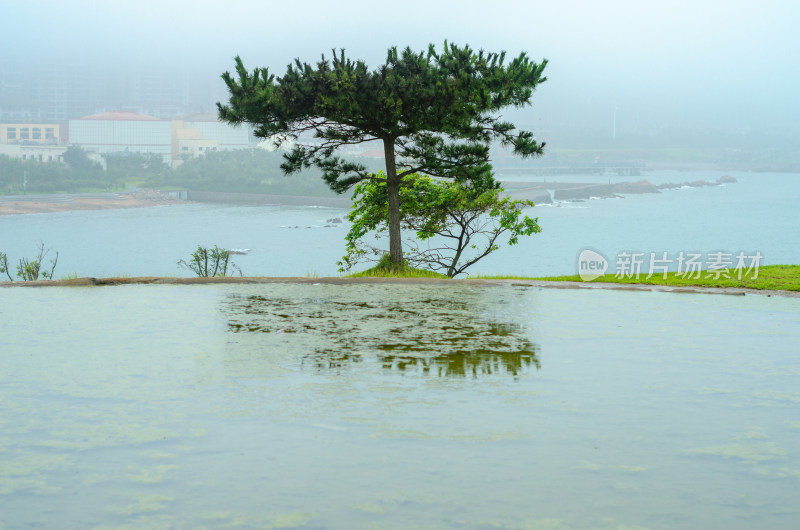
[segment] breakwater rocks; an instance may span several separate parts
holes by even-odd
[[[698,180],[690,182],[676,183],[665,183],[657,186],[658,189],[677,189],[683,187],[698,187],[715,186],[728,183],[736,183],[737,179],[728,175],[720,176],[716,181],[710,181]]]
[[[631,194],[657,193],[665,189],[676,189],[684,187],[705,187],[737,182],[734,177],[726,175],[714,181],[697,180],[692,182],[676,183],[668,183],[655,185],[647,180],[603,184],[591,183],[535,182],[503,182],[503,186],[514,199],[528,199],[537,204],[548,204],[554,201],[580,201],[595,198],[620,198],[624,195]]]
[[[635,182],[626,182],[611,184],[601,184],[580,186],[571,188],[558,189],[554,191],[554,200],[585,200],[591,198],[608,198],[619,197],[619,194],[632,194],[655,193],[659,192],[658,188],[647,180],[643,180]]]
[[[520,189],[512,187],[505,187],[506,192],[515,200],[529,200],[536,204],[552,204],[553,202],[550,192],[546,189],[540,189],[536,188],[530,189]]]

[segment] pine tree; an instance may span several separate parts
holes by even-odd
[[[445,42],[441,54],[431,44],[426,52],[415,53],[409,47],[399,53],[395,47],[388,49],[386,63],[372,72],[364,62],[348,59],[343,49],[329,60],[324,57],[314,66],[296,59],[279,79],[270,74],[267,68],[256,68],[249,74],[239,57],[235,58],[237,79],[228,72],[221,75],[230,93],[229,103],[217,103],[220,119],[232,124],[253,124],[256,137],[282,142],[289,140],[296,142],[281,166],[287,175],[312,166],[320,168],[327,183],[335,192],[342,193],[361,180],[370,179],[386,183],[388,193],[390,253],[393,262],[402,263],[399,204],[399,190],[406,177],[418,172],[436,177],[452,179],[480,189],[494,189],[498,187],[492,176],[489,153],[491,141],[498,141],[524,158],[543,154],[544,143],[536,140],[531,132],[517,130],[513,124],[502,119],[498,111],[509,106],[522,107],[530,104],[534,89],[547,79],[542,75],[547,62],[535,63],[524,52],[506,64],[505,53],[474,52],[469,46],[460,47]],[[370,173],[364,165],[335,155],[339,147],[375,141],[381,143],[386,166],[385,177]]]

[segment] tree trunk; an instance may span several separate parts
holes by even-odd
[[[403,264],[403,257],[400,224],[399,197],[400,179],[398,179],[396,170],[394,148],[394,141],[389,139],[384,139],[384,150],[386,167],[389,216],[388,225],[389,229],[390,249],[390,256],[393,263],[399,264]]]
[[[462,231],[460,235],[459,234],[457,249],[456,253],[452,260],[447,272],[447,276],[451,278],[454,277],[457,264],[464,249],[466,245],[463,241],[465,229],[461,226]],[[469,241],[465,242],[468,244]]]

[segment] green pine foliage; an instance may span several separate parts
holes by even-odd
[[[502,120],[500,111],[507,106],[523,107],[530,104],[534,89],[547,79],[542,74],[548,61],[532,62],[524,52],[507,63],[505,53],[489,53],[445,43],[441,53],[431,44],[426,52],[389,48],[385,64],[371,71],[363,61],[347,58],[343,50],[329,60],[324,57],[314,65],[296,60],[281,77],[275,77],[264,67],[248,72],[240,58],[236,58],[235,76],[226,71],[222,76],[231,95],[227,104],[218,103],[219,118],[232,124],[253,124],[255,136],[277,142],[296,142],[281,166],[287,175],[312,166],[319,168],[327,185],[340,194],[364,179],[387,183],[388,227],[392,261],[402,263],[399,204],[399,190],[404,179],[415,173],[456,180],[480,189],[496,189],[499,184],[492,177],[489,153],[490,143],[496,140],[524,158],[543,154],[544,143],[536,141],[531,132],[517,130],[512,123]],[[361,163],[336,155],[339,147],[373,141],[379,143],[384,152],[385,164],[384,178],[378,177]]]

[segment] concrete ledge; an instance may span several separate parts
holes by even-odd
[[[764,290],[740,288],[721,288],[609,283],[503,279],[459,279],[417,278],[360,277],[356,278],[332,277],[311,278],[307,277],[224,277],[208,278],[146,277],[116,278],[93,278],[88,277],[64,280],[50,280],[30,282],[0,282],[0,287],[82,287],[128,285],[196,285],[219,284],[260,284],[283,283],[345,285],[352,284],[422,284],[504,286],[530,287],[552,289],[613,290],[628,291],[643,291],[677,293],[731,295],[735,296],[756,295],[769,297],[776,296],[800,298],[800,291],[774,290]]]

